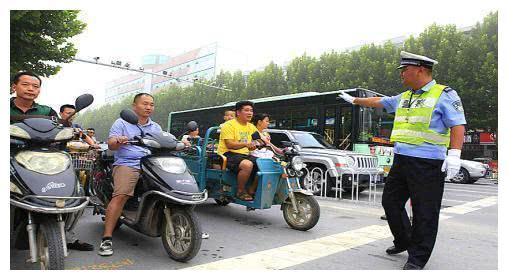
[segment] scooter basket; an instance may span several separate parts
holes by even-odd
[[[97,155],[95,151],[90,151],[86,152],[72,152],[68,153],[71,155],[73,165],[75,170],[81,170],[90,171],[93,169],[95,160]]]

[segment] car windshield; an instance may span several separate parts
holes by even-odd
[[[318,149],[334,148],[334,147],[324,140],[324,139],[321,135],[313,133],[293,133],[294,136],[299,145],[303,148],[320,148]]]

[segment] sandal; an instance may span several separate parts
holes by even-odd
[[[252,196],[251,196],[245,192],[239,194],[237,193],[238,200],[239,199],[245,201],[251,201],[253,200]]]

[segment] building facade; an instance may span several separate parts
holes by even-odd
[[[116,102],[128,96],[141,92],[148,92],[152,93],[172,84],[183,86],[191,85],[194,80],[208,80],[212,79],[222,70],[240,69],[242,62],[246,61],[246,55],[230,50],[218,47],[217,42],[209,45],[195,49],[173,57],[161,55],[148,55],[143,57],[142,71],[167,75],[169,77],[162,77],[146,73],[136,73],[127,75],[108,83],[105,94],[105,99],[106,103]]]

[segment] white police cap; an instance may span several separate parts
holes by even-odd
[[[403,67],[411,65],[414,66],[421,66],[432,69],[433,65],[438,64],[438,61],[432,59],[425,56],[415,54],[403,51],[401,51],[400,55],[401,57],[400,64],[397,69],[403,68]]]

